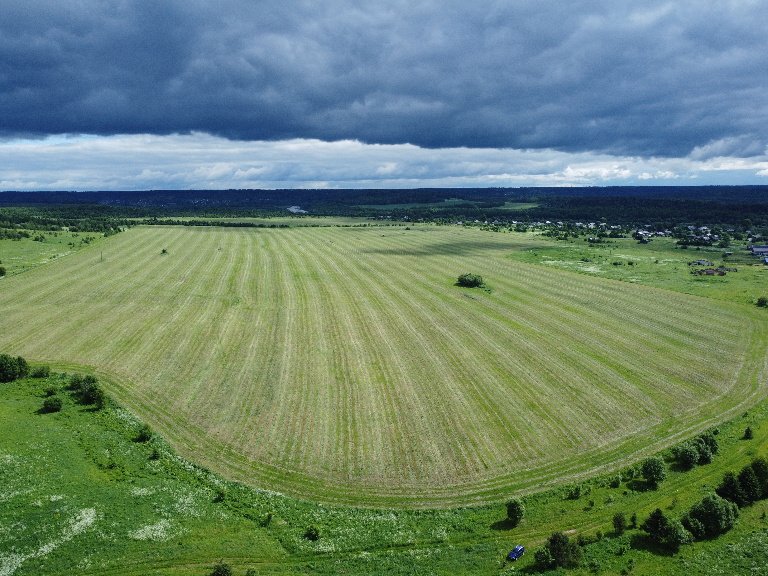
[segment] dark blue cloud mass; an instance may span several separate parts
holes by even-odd
[[[33,137],[55,134],[161,134],[201,132],[243,140],[317,139],[331,141],[347,139],[386,144],[409,143],[428,148],[474,147],[591,151],[632,156],[671,157],[726,149],[732,157],[764,154],[768,140],[768,22],[763,1],[680,1],[590,0],[575,2],[358,1],[188,0],[27,0],[4,2],[0,28],[0,135]]]

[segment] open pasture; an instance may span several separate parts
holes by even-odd
[[[387,204],[375,204],[361,205],[358,207],[388,211],[401,209],[422,208],[437,208],[435,209],[472,205],[479,205],[481,202],[467,200],[456,198],[454,199],[447,199],[441,202],[425,203]],[[539,204],[527,202],[505,202],[502,206],[496,207],[515,212],[522,212],[539,206]]]
[[[726,256],[726,249],[714,247],[705,247],[698,249],[680,249],[675,240],[657,238],[645,246],[630,238],[610,239],[607,244],[589,244],[583,240],[564,242],[550,242],[513,253],[509,256],[517,261],[540,264],[549,267],[628,282],[637,283],[678,292],[738,303],[754,304],[758,297],[768,295],[768,268],[747,250],[745,242],[734,243],[728,249],[732,254]],[[689,266],[689,262],[701,259],[712,262],[713,267],[721,266],[737,270],[727,272],[725,277],[709,277],[690,274],[691,270],[704,268],[704,266]]]
[[[488,233],[455,227],[242,229],[149,227],[132,229],[45,266],[0,281],[4,329],[0,334],[0,349],[38,361],[91,367],[120,400],[146,420],[183,454],[236,480],[320,501],[382,506],[436,506],[483,502],[617,468],[738,413],[766,395],[766,322],[750,307],[516,262],[505,256],[540,241],[521,235]],[[469,271],[483,275],[491,291],[462,289],[454,285],[457,275]]]
[[[44,242],[38,242],[31,237],[18,240],[10,240],[6,239],[0,240],[0,264],[5,268],[8,275],[19,273],[33,267],[42,265],[68,254],[83,247],[84,243],[82,241],[87,234],[58,233],[54,236],[46,232]],[[33,236],[41,233],[34,231]]]

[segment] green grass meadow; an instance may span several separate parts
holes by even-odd
[[[31,231],[31,238],[23,238],[19,240],[0,240],[0,263],[6,270],[7,275],[13,275],[50,262],[79,250],[93,242],[99,234],[59,232],[55,233]],[[43,241],[36,241],[33,237],[41,235],[45,237]]]
[[[0,260],[20,265],[0,282],[0,352],[52,365],[52,376],[0,385],[0,576],[96,574],[206,576],[219,559],[232,566],[235,574],[498,574],[537,573],[532,552],[555,530],[586,538],[584,566],[568,575],[768,574],[768,500],[743,509],[735,529],[717,539],[685,546],[674,556],[654,548],[638,529],[616,537],[610,520],[617,511],[643,519],[658,506],[674,517],[715,489],[724,474],[768,453],[767,312],[753,303],[766,292],[765,271],[737,245],[724,264],[740,270],[714,279],[690,275],[687,261],[701,258],[722,264],[723,250],[681,250],[665,239],[642,245],[624,238],[607,245],[557,242],[534,233],[496,233],[456,226],[356,226],[351,222],[326,227],[252,228],[141,226],[73,248],[62,234],[58,248],[34,241],[0,241]],[[670,460],[669,447],[716,426],[721,450],[712,463],[681,473]],[[95,374],[112,399],[102,411],[78,404],[65,389],[70,372]],[[653,491],[636,475],[635,464],[655,452],[668,458],[669,478]],[[518,528],[506,523],[503,502],[511,496],[523,496],[528,511]],[[466,271],[483,275],[485,289],[458,288],[455,278]],[[61,413],[40,413],[51,387],[65,401]],[[515,564],[502,565],[507,551],[521,542],[530,552]],[[156,432],[150,442],[134,441],[144,421]],[[312,525],[321,531],[316,542],[305,537]],[[747,425],[756,432],[753,440],[741,439]],[[580,498],[567,497],[576,484],[582,486]]]
[[[103,240],[68,257],[2,280],[3,316],[10,329],[0,334],[0,349],[38,361],[93,370],[120,402],[160,432],[179,453],[231,478],[313,500],[369,506],[452,506],[494,502],[510,492],[523,493],[617,468],[625,459],[636,460],[743,411],[766,395],[764,355],[768,331],[761,311],[745,303],[722,301],[517,262],[508,256],[540,244],[540,237],[520,234],[495,234],[467,228],[425,226],[412,228],[351,228],[227,229],[211,227],[139,227]],[[456,277],[467,270],[484,276],[488,290],[455,287]]]
[[[275,539],[252,529],[252,523],[211,504],[211,486],[200,481],[166,450],[158,460],[152,460],[150,445],[131,442],[141,424],[125,411],[115,408],[101,412],[77,405],[68,398],[61,413],[39,414],[45,387],[63,388],[64,382],[61,375],[44,380],[29,380],[1,385],[0,411],[1,458],[2,542],[0,546],[0,574],[142,573],[144,564],[157,567],[208,562],[210,558],[238,556],[245,550],[267,562],[285,558],[285,551]]]
[[[178,457],[159,436],[143,443],[134,441],[142,424],[129,413],[110,402],[102,411],[77,404],[66,390],[67,376],[55,373],[46,379],[29,379],[0,386],[0,575],[9,576],[92,574],[175,576],[206,576],[218,560],[230,564],[236,576],[244,576],[249,569],[258,574],[510,574],[535,572],[532,552],[552,531],[563,530],[592,542],[584,547],[585,567],[571,574],[619,574],[630,565],[636,574],[758,574],[767,567],[768,524],[765,519],[766,500],[742,510],[736,529],[715,540],[683,547],[674,557],[650,547],[637,529],[618,537],[612,533],[611,518],[615,512],[636,513],[641,520],[658,506],[670,515],[679,514],[715,487],[726,470],[737,470],[754,456],[768,454],[768,407],[765,402],[719,427],[720,452],[713,463],[683,473],[673,469],[658,490],[649,490],[627,468],[620,470],[624,480],[616,487],[609,487],[610,476],[584,480],[580,499],[570,499],[568,486],[526,496],[526,516],[517,528],[506,523],[503,504],[433,510],[393,510],[321,505],[234,483]],[[60,413],[39,413],[50,387],[65,401]],[[502,566],[506,553],[516,543],[524,543],[530,552],[514,565]],[[321,537],[315,542],[304,537],[309,526],[318,526]],[[756,431],[754,440],[741,439],[746,425]]]
[[[241,229],[148,227],[132,229],[47,266],[3,280],[4,316],[13,329],[0,335],[0,347],[39,361],[87,366],[101,376],[118,399],[165,435],[177,450],[230,477],[304,497],[365,505],[454,505],[493,501],[513,487],[518,493],[611,467],[624,457],[638,458],[752,404],[764,394],[762,357],[766,328],[748,307],[517,263],[507,256],[537,241],[522,235],[494,234],[459,227]],[[486,277],[490,291],[472,291],[454,286],[456,275],[469,269]]]
[[[647,244],[639,244],[635,239],[610,239],[606,244],[590,244],[581,240],[566,242],[554,242],[547,240],[536,246],[510,254],[510,258],[522,262],[539,264],[549,267],[605,278],[646,285],[698,296],[740,303],[754,304],[758,297],[768,295],[768,266],[764,266],[761,260],[751,255],[743,242],[735,242],[727,249],[708,247],[681,249],[673,239],[656,238]],[[737,272],[726,272],[725,278],[690,275],[690,270],[705,268],[701,266],[689,266],[688,262],[705,260],[713,263],[714,267],[736,268]],[[726,256],[726,250],[733,253]]]

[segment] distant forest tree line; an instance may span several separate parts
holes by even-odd
[[[605,221],[626,226],[655,224],[667,228],[686,223],[737,227],[748,219],[756,229],[768,226],[768,186],[706,186],[698,187],[508,188],[416,189],[402,190],[267,190],[100,192],[0,192],[0,238],[18,238],[20,230],[114,233],[126,227],[139,224],[211,225],[202,218],[265,218],[288,215],[287,206],[300,206],[312,216],[350,216],[397,221],[452,223],[458,222],[493,222],[511,226],[514,222],[557,221]],[[504,207],[507,202],[535,204],[526,210],[516,211]]]

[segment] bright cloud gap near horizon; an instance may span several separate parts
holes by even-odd
[[[706,150],[696,150],[686,158],[649,158],[617,156],[590,152],[571,153],[548,149],[526,150],[484,148],[429,149],[407,144],[366,144],[353,140],[328,142],[312,139],[296,139],[277,141],[237,141],[199,132],[186,135],[60,135],[37,139],[8,139],[0,143],[0,190],[84,190],[339,188],[498,187],[549,186],[757,184],[767,183],[768,155],[751,158],[714,157]]]

